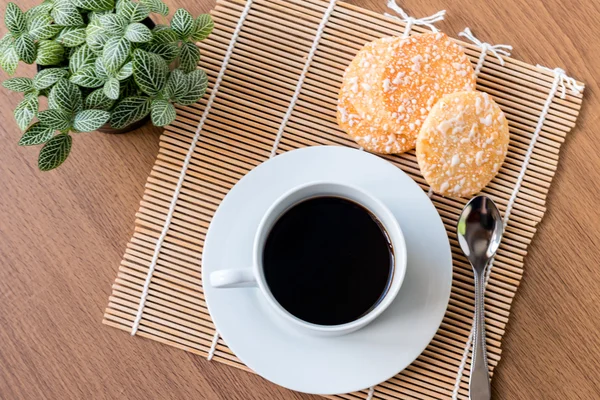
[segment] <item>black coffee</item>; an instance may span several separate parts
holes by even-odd
[[[388,236],[379,222],[367,209],[349,200],[337,197],[317,197],[297,204],[284,213],[275,223],[267,238],[263,253],[264,272],[268,287],[279,304],[293,315],[307,322],[323,325],[338,325],[356,320],[374,308],[385,295],[393,274],[393,251]]]

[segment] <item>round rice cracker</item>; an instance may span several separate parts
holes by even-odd
[[[373,101],[369,96],[371,88],[380,77],[383,72],[383,66],[380,62],[385,56],[387,50],[391,43],[402,39],[394,37],[389,37],[376,40],[367,44],[355,57],[351,63],[346,69],[338,98],[337,116],[338,124],[357,144],[368,151],[385,154],[398,153],[408,150],[405,146],[407,139],[391,131],[391,125],[372,113],[362,114],[358,111],[358,107],[364,109]]]
[[[507,153],[509,141],[508,123],[501,109],[487,93],[477,92],[459,92],[444,96],[435,104],[421,128],[416,143],[416,153],[418,164],[425,179],[433,191],[446,196],[465,197],[478,193],[495,177],[503,163]]]
[[[440,32],[415,35],[394,43],[392,52],[384,62],[385,66],[375,94],[374,104],[378,117],[390,124],[390,129],[408,140],[406,144],[407,149],[414,148],[419,130],[432,108],[440,98],[447,94],[464,91],[474,91],[476,86],[476,78],[474,70],[468,58],[461,48],[444,34]]]

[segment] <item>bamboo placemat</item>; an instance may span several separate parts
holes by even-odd
[[[212,216],[225,194],[242,176],[274,154],[306,146],[325,145],[357,146],[336,125],[337,95],[344,69],[364,44],[378,37],[403,34],[406,24],[345,3],[316,0],[219,0],[213,14],[217,28],[200,46],[203,56],[200,64],[209,74],[209,91],[202,100],[193,106],[179,108],[177,120],[162,134],[158,157],[149,177],[137,216],[135,232],[125,252],[102,323],[247,370],[216,333],[204,300],[200,266],[205,235]],[[500,360],[502,340],[511,305],[523,273],[523,259],[545,210],[545,201],[558,161],[560,147],[578,117],[582,95],[569,92],[574,81],[558,72],[542,69],[505,56],[503,65],[490,51],[483,57],[480,46],[459,41],[474,64],[484,61],[477,80],[477,89],[489,93],[503,109],[509,122],[511,140],[508,156],[497,178],[483,191],[497,202],[507,223],[505,235],[489,275],[486,296],[486,317],[490,371],[494,370]],[[473,309],[473,277],[469,264],[460,251],[455,234],[456,219],[467,200],[431,196],[446,227],[452,247],[454,269],[451,298],[443,323],[430,345],[414,363],[391,380],[357,393],[335,396],[347,399],[433,399],[468,398],[469,354]],[[419,171],[413,151],[402,155],[383,157],[410,175],[424,190],[428,188]],[[428,31],[410,22],[411,33]],[[564,100],[560,95],[564,84],[567,88]]]

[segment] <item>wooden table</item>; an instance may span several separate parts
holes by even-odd
[[[255,376],[149,340],[128,337],[125,333],[100,324],[115,272],[133,228],[134,216],[158,148],[159,129],[149,125],[127,135],[77,134],[69,161],[55,172],[40,173],[36,165],[38,149],[16,147],[20,134],[11,114],[20,96],[1,89],[0,206],[0,399],[66,399],[93,398],[164,399],[168,398],[221,399],[310,398],[278,387]],[[496,399],[600,399],[600,338],[598,324],[600,317],[600,229],[596,195],[600,193],[600,142],[596,124],[600,121],[598,86],[600,74],[600,34],[595,26],[600,18],[600,1],[566,2],[557,0],[431,1],[405,0],[400,3],[413,15],[424,16],[447,7],[448,19],[439,25],[445,32],[455,33],[470,25],[479,38],[495,43],[513,44],[515,57],[528,62],[564,67],[570,74],[587,83],[584,107],[576,127],[563,147],[561,163],[548,202],[548,210],[527,259],[526,273],[514,304],[513,313],[503,345],[503,359],[492,384]],[[215,0],[189,1],[168,1],[172,9],[184,5],[194,14],[209,11]],[[357,5],[383,12],[385,0],[355,0]],[[35,70],[31,65],[18,68],[20,75],[31,76]],[[35,0],[22,0],[21,7],[33,6]]]

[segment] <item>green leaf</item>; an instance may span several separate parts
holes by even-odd
[[[51,15],[56,23],[63,26],[80,26],[85,24],[82,17],[75,5],[70,2],[70,0],[61,0],[55,2],[54,6],[51,12]]]
[[[36,58],[36,48],[33,39],[26,32],[16,38],[14,42],[14,47],[17,54],[21,60],[28,64],[32,64]]]
[[[26,92],[34,88],[34,83],[32,79],[23,77],[17,77],[11,78],[6,80],[1,84],[8,89],[15,92]]]
[[[89,88],[97,88],[101,86],[105,83],[105,79],[98,77],[96,73],[96,69],[94,64],[90,64],[81,68],[70,77],[70,81],[82,87]]]
[[[29,23],[29,29],[28,27],[29,35],[35,40],[40,40],[49,39],[53,37],[58,34],[61,30],[61,26],[52,23],[52,18],[47,14],[40,14],[33,17],[32,18]]]
[[[2,52],[0,55],[0,67],[10,75],[14,73],[18,65],[19,57],[17,53],[13,44],[11,44],[2,50]]]
[[[135,3],[131,1],[127,0],[120,4],[119,11],[117,11],[119,15],[123,17],[127,22],[138,22],[142,21],[149,16],[150,10],[147,6],[141,3]]]
[[[40,65],[56,65],[60,63],[63,59],[64,53],[64,49],[62,45],[54,41],[50,40],[42,40],[38,42],[38,46],[37,57],[35,62]]]
[[[109,98],[113,100],[114,100],[118,99],[119,95],[120,84],[118,79],[114,78],[109,78],[104,85],[103,90],[104,94]]]
[[[92,50],[98,54],[101,54],[103,50],[105,43],[109,40],[110,36],[103,28],[99,19],[90,22],[86,29],[86,42],[90,48]]]
[[[171,28],[178,34],[181,39],[187,39],[192,33],[194,29],[194,21],[192,16],[187,10],[180,8],[175,13],[171,21]]]
[[[26,11],[25,14],[26,21],[30,24],[29,27],[31,27],[31,23],[33,19],[41,15],[49,16],[50,13],[53,7],[53,2],[48,0]]]
[[[122,81],[120,85],[121,86],[120,95],[119,97],[122,98],[133,97],[142,95],[141,91],[135,82],[134,79],[127,79],[123,81]]]
[[[96,54],[86,43],[76,49],[70,57],[69,62],[69,69],[73,74],[83,67],[89,65],[93,65],[97,58]]]
[[[96,74],[97,76],[106,80],[109,76],[109,72],[106,69],[103,59],[100,57],[96,59],[95,64],[95,68]]]
[[[107,10],[102,10],[104,11],[92,11],[87,14],[88,20],[91,22],[95,21],[99,21],[100,17],[103,15],[109,14],[111,12]]]
[[[71,114],[65,110],[57,109],[50,109],[43,111],[39,112],[38,117],[41,124],[50,128],[61,131],[68,130],[71,126]]]
[[[104,29],[104,31],[111,36],[116,37],[121,37],[125,32],[128,22],[125,18],[120,15],[114,14],[108,14],[102,15],[99,19],[100,23]]]
[[[10,33],[6,33],[0,40],[0,52],[13,45],[14,39],[13,35],[9,32]]]
[[[116,75],[115,77],[120,81],[121,81],[131,76],[133,72],[133,63],[130,61],[123,66]]]
[[[19,7],[15,3],[9,2],[7,5],[5,14],[4,19],[6,25],[9,31],[14,34],[18,34],[24,32],[27,27],[25,15]]]
[[[165,100],[154,100],[151,104],[151,118],[154,125],[160,127],[170,124],[176,117],[176,111],[174,106],[169,102]]]
[[[39,104],[38,100],[37,93],[31,93],[26,95],[22,101],[16,106],[14,113],[15,119],[17,123],[21,130],[25,130],[37,113],[39,108]]]
[[[173,100],[178,101],[178,99],[186,95],[189,91],[189,84],[187,76],[179,69],[174,69],[169,75],[165,88],[165,92],[169,99]]]
[[[180,50],[179,59],[179,66],[185,73],[193,71],[197,68],[198,63],[200,59],[200,51],[197,46],[193,43],[189,42],[183,42]]]
[[[110,113],[102,110],[98,110],[88,109],[89,110],[84,110],[77,113],[74,120],[73,127],[77,130],[81,132],[88,132],[95,131],[107,122],[110,117]]]
[[[79,45],[85,43],[86,39],[86,27],[82,27],[66,26],[60,33],[56,40],[60,43],[65,47],[74,47]]]
[[[54,84],[60,79],[66,76],[68,72],[64,69],[60,68],[48,68],[44,69],[37,73],[33,80],[33,85],[36,89],[40,90],[48,88]]]
[[[164,43],[174,43],[178,41],[178,37],[174,30],[168,26],[164,25],[156,25],[152,30],[153,38],[151,43],[155,44]]]
[[[191,38],[196,41],[200,41],[206,39],[214,29],[214,22],[209,14],[202,14],[195,20],[194,29],[192,33]]]
[[[169,12],[169,8],[166,4],[159,0],[141,0],[140,2],[145,5],[149,8],[151,12],[160,14],[164,16],[167,16]]]
[[[72,3],[77,7],[87,10],[94,11],[111,10],[114,6],[114,0],[71,0]]]
[[[104,65],[109,72],[114,73],[120,69],[128,57],[131,51],[131,42],[125,38],[115,38],[108,39],[106,43],[102,54]]]
[[[118,129],[122,128],[140,120],[149,114],[151,101],[148,97],[135,96],[126,98],[117,105],[113,111],[111,116],[110,123],[113,128]]]
[[[128,25],[125,32],[125,36],[128,40],[132,42],[139,43],[149,42],[152,38],[152,33],[149,28],[142,24],[143,23],[132,23]]]
[[[115,102],[104,94],[104,89],[100,88],[95,90],[88,95],[85,100],[84,105],[86,109],[90,109],[109,110]]]
[[[56,168],[62,164],[66,159],[70,152],[72,144],[72,137],[66,133],[62,133],[51,138],[44,146],[40,152],[38,160],[38,166],[41,171],[48,171]]]
[[[183,105],[190,105],[196,103],[204,94],[207,88],[208,84],[208,79],[206,74],[202,69],[198,69],[186,75],[188,83],[188,90],[186,94],[182,96],[177,99],[177,103]]]
[[[48,105],[50,109],[60,109],[72,114],[76,113],[82,109],[82,96],[81,91],[75,84],[64,78],[61,78],[52,88],[48,97]]]
[[[138,49],[134,51],[133,68],[133,74],[135,81],[142,91],[151,96],[155,96],[165,87],[167,76],[169,69],[165,60],[156,54],[150,53]]]
[[[18,143],[21,146],[26,146],[37,145],[45,143],[53,137],[55,129],[45,126],[39,122],[36,122],[29,127],[25,132],[21,138]]]
[[[156,54],[160,56],[168,63],[169,63],[176,59],[179,54],[180,50],[176,43],[159,43],[155,44],[151,44],[145,47],[145,51]]]

